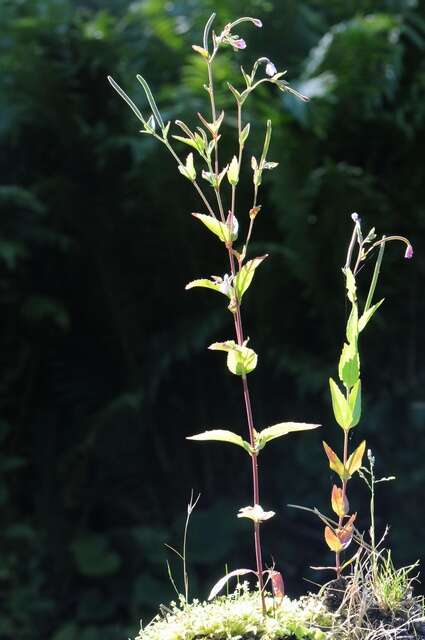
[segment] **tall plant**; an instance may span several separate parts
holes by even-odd
[[[331,496],[332,508],[338,518],[336,525],[327,524],[324,531],[325,540],[328,546],[335,554],[335,571],[338,579],[342,571],[351,561],[341,564],[341,554],[350,544],[353,538],[356,513],[349,515],[348,483],[355,473],[361,469],[367,441],[363,440],[350,454],[349,447],[349,432],[360,423],[362,409],[361,380],[359,345],[359,337],[384,301],[384,298],[373,304],[374,297],[386,243],[397,240],[406,244],[405,259],[413,257],[413,249],[408,239],[401,236],[383,236],[378,241],[374,228],[363,238],[361,219],[355,212],[352,216],[354,227],[347,254],[345,265],[342,270],[345,278],[346,292],[350,311],[346,326],[346,337],[339,360],[338,375],[342,388],[333,378],[329,379],[331,397],[334,416],[343,433],[342,460],[327,443],[322,442],[331,468],[340,478],[340,486],[333,485]],[[376,252],[376,261],[365,303],[361,311],[357,293],[357,277],[365,262]]]
[[[249,346],[242,321],[242,302],[258,268],[268,255],[247,258],[255,222],[262,208],[258,198],[264,172],[275,168],[278,164],[268,159],[272,130],[271,120],[267,120],[263,147],[259,156],[251,158],[253,189],[252,204],[243,219],[236,196],[244,159],[245,145],[250,133],[251,124],[244,121],[243,108],[249,96],[262,84],[272,84],[282,91],[292,93],[303,101],[308,99],[291,87],[283,78],[286,72],[278,72],[273,62],[266,57],[257,58],[249,74],[241,67],[244,86],[237,88],[229,83],[227,85],[234,98],[237,118],[236,152],[226,164],[221,162],[219,145],[226,116],[217,106],[214,79],[214,64],[220,50],[228,46],[237,52],[246,48],[246,41],[233,31],[238,25],[249,22],[260,28],[262,24],[258,18],[242,17],[227,25],[217,34],[211,29],[216,15],[212,14],[205,26],[202,45],[193,45],[193,49],[205,62],[207,82],[204,86],[209,98],[209,116],[197,113],[201,125],[192,130],[185,122],[177,120],[175,124],[180,130],[179,135],[172,134],[170,140],[170,122],[164,122],[148,84],[142,76],[136,76],[144,89],[152,113],[146,118],[119,85],[109,76],[111,85],[127,103],[143,125],[142,133],[152,136],[167,148],[176,161],[180,173],[191,182],[200,197],[205,211],[191,214],[223,243],[228,263],[227,274],[198,279],[189,283],[185,289],[207,288],[224,296],[233,319],[235,335],[233,339],[213,343],[208,349],[227,353],[227,367],[232,374],[240,377],[247,425],[248,439],[243,439],[241,435],[226,429],[213,429],[188,438],[197,441],[220,441],[237,445],[246,451],[251,460],[252,494],[253,504],[239,509],[238,517],[249,518],[253,523],[256,570],[263,609],[265,613],[264,576],[268,574],[276,591],[282,592],[281,574],[273,570],[264,571],[260,531],[260,525],[275,515],[274,511],[266,511],[261,507],[258,459],[260,452],[269,441],[292,432],[314,429],[320,425],[306,423],[284,422],[256,431],[247,376],[257,367],[257,353]],[[237,569],[218,582],[209,597],[214,596],[231,576],[247,574],[253,570]],[[175,150],[173,140],[190,147],[191,151],[184,160]],[[199,180],[199,175],[212,194],[213,201]],[[223,187],[227,180],[231,193],[226,195]],[[244,239],[235,247],[240,234]],[[244,227],[244,233],[240,233],[239,226]]]

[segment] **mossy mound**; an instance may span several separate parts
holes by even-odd
[[[267,615],[263,617],[258,592],[249,592],[246,586],[241,586],[232,594],[218,598],[211,602],[200,602],[195,600],[188,605],[183,601],[171,604],[171,609],[164,609],[163,615],[158,615],[151,623],[141,630],[136,640],[289,640],[326,640],[328,636],[326,631],[332,624],[332,616],[315,596],[307,596],[293,601],[286,596],[278,607],[271,597],[267,597]]]

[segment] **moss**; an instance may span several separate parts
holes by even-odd
[[[200,602],[195,600],[188,605],[183,600],[178,604],[172,602],[170,611],[162,616],[158,615],[146,628],[142,628],[136,640],[282,640],[286,639],[297,640],[324,640],[328,637],[325,630],[331,626],[332,618],[317,598],[308,596],[295,601],[285,597],[280,605],[276,607],[271,596],[267,598],[268,616],[262,616],[258,593],[249,592],[246,586],[242,585],[233,594],[216,599],[211,602]]]

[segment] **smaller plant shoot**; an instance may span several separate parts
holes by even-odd
[[[342,459],[325,441],[323,444],[330,468],[339,477],[340,487],[334,483],[331,494],[331,507],[338,518],[337,525],[326,524],[324,534],[327,545],[335,554],[335,570],[337,579],[341,576],[341,572],[352,562],[354,557],[342,564],[341,553],[348,548],[353,538],[356,513],[350,514],[350,509],[347,490],[349,481],[361,469],[367,441],[362,440],[350,454],[349,447],[349,434],[360,422],[362,410],[362,389],[359,348],[359,337],[384,300],[374,303],[374,296],[380,272],[385,246],[388,242],[398,240],[406,244],[405,259],[413,257],[413,250],[409,241],[401,236],[384,236],[378,241],[374,227],[363,237],[360,216],[356,213],[352,213],[354,228],[349,245],[345,264],[342,270],[345,280],[346,293],[350,310],[345,332],[346,338],[343,345],[339,361],[338,370],[339,382],[329,378],[331,399],[334,416],[343,433]],[[357,277],[365,262],[376,251],[376,260],[365,304],[362,309],[357,296]],[[373,519],[371,528],[372,548],[375,548],[375,528]],[[374,486],[375,482],[373,474],[370,478],[372,485],[372,500],[374,500]]]

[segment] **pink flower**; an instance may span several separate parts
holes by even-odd
[[[231,41],[231,45],[236,49],[245,49],[247,45],[246,44],[245,40],[241,38],[237,38],[239,39],[232,39]]]
[[[413,256],[413,248],[411,244],[408,244],[407,248],[406,249],[404,257],[407,259],[411,259]]]

